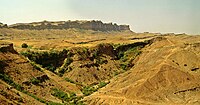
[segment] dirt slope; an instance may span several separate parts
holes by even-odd
[[[37,67],[33,64],[29,62],[26,58],[18,54],[13,48],[13,44],[10,43],[0,42],[0,79],[3,80],[0,84],[1,87],[0,92],[0,97],[1,95],[0,101],[3,103],[7,104],[11,103],[16,104],[16,103],[29,104],[39,103],[39,104],[51,102],[62,102],[61,100],[56,97],[52,95],[53,91],[52,89],[58,89],[63,91],[67,93],[73,92],[78,93],[80,93],[80,90],[75,85],[68,82],[64,80],[60,81],[63,79],[50,73],[44,70]]]
[[[94,105],[102,104],[103,105],[118,105],[151,104],[167,104],[165,105],[174,104],[193,104],[200,105],[200,45],[199,43],[200,37],[196,36],[167,36],[164,38],[157,38],[154,43],[144,49],[143,48],[143,52],[133,68],[129,71],[116,77],[116,78],[112,79],[110,84],[103,88],[99,91],[85,98],[87,104]]]

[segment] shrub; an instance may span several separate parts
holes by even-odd
[[[36,78],[35,79],[34,77],[30,79],[30,82],[35,85],[38,85],[41,81]]]
[[[118,60],[119,59],[123,57],[124,56],[124,52],[120,51],[117,55]]]
[[[69,78],[65,78],[66,81],[77,85],[84,86],[82,84],[74,81]]]
[[[24,43],[20,46],[23,48],[28,48],[28,45],[25,43]]]
[[[97,88],[96,88],[92,86],[84,86],[81,91],[82,91],[82,93],[86,96],[87,96],[93,93],[93,92],[97,91]]]
[[[30,62],[31,65],[36,69],[40,71],[42,71],[42,69],[39,65],[34,62]]]
[[[66,81],[71,83],[75,84],[75,81],[74,81],[69,78],[65,78]]]
[[[67,67],[73,62],[73,59],[69,57],[67,57],[64,61],[63,65],[60,67],[58,72],[61,77],[66,71],[71,71],[73,69],[71,67]]]
[[[70,65],[73,61],[73,59],[68,57],[66,61],[66,65]]]
[[[127,65],[125,64],[120,64],[121,69],[126,70],[127,69]]]
[[[70,93],[69,94],[62,91],[58,89],[54,88],[52,89],[53,91],[52,95],[66,102],[66,104],[75,105],[83,105],[83,102],[81,101],[79,101],[83,98],[81,97],[76,96],[76,94],[72,92]]]
[[[115,76],[119,75],[120,72],[115,71],[113,74]]]
[[[100,82],[98,86],[98,88],[101,88],[107,85],[109,83],[104,82]]]
[[[48,102],[47,105],[62,105],[64,104],[53,102]]]
[[[97,59],[99,56],[99,51],[97,50],[96,49],[93,53],[92,57],[95,59]]]
[[[84,86],[81,90],[84,95],[87,96],[93,93],[94,92],[95,92],[99,89],[107,85],[109,82],[101,82],[97,85]]]

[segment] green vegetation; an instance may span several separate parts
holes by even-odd
[[[83,48],[76,49],[77,54],[80,60],[87,60],[89,57],[89,53],[88,48],[83,47]]]
[[[82,86],[82,84],[74,81],[69,78],[65,78],[66,81],[74,84]]]
[[[66,81],[74,84],[77,83],[69,78],[65,78]]]
[[[64,49],[63,51],[54,51],[54,50],[47,52],[48,51],[42,52],[35,52],[31,51],[21,52],[21,54],[28,58],[30,60],[38,64],[42,65],[42,67],[47,69],[53,72],[55,72],[56,68],[60,67],[64,61],[64,59],[68,57],[68,51]],[[70,58],[67,63],[72,62],[72,61]]]
[[[34,62],[30,61],[30,64],[36,69],[40,71],[42,71],[42,67],[38,64],[37,64]]]
[[[82,93],[86,96],[90,95],[94,92],[95,92],[99,89],[107,85],[109,82],[99,82],[99,84],[95,85],[85,86],[81,89]]]
[[[127,70],[128,65],[124,63],[123,63],[121,64],[120,65],[121,69],[126,70]]]
[[[115,76],[119,75],[121,73],[117,71],[116,71],[112,74]]]
[[[40,98],[39,98],[25,90],[24,89],[21,85],[14,82],[8,75],[1,73],[0,74],[0,79],[4,81],[15,88],[15,89],[24,93],[28,95],[41,102],[42,103],[47,103],[46,100],[44,100]]]
[[[70,65],[73,61],[73,59],[69,57],[68,57],[65,63],[66,65]]]
[[[52,95],[60,99],[65,103],[63,104],[77,105],[84,105],[82,101],[80,100],[83,98],[75,95],[77,94],[73,93],[66,93],[58,89],[54,88],[51,90],[53,91]]]
[[[36,78],[35,79],[34,77],[30,79],[30,82],[35,85],[37,85],[42,82]]]
[[[93,53],[92,57],[95,59],[97,59],[99,56],[99,51],[97,50],[96,49]]]
[[[24,43],[20,46],[23,48],[28,48],[28,44]]]
[[[94,91],[95,93],[98,89],[96,87],[92,86],[84,86],[81,91],[82,91],[82,93],[86,96],[87,96],[93,93]]]
[[[64,61],[63,65],[59,68],[59,69],[58,73],[61,77],[67,70],[68,72],[72,70],[72,68],[71,67],[67,67],[73,62],[73,59],[68,56]]]
[[[133,66],[134,64],[132,63],[135,58],[139,55],[141,54],[141,48],[142,48],[147,44],[142,42],[140,43],[126,44],[118,45],[120,44],[115,45],[116,53],[117,51],[117,56],[118,60],[122,61],[121,62],[120,67],[122,70],[127,70]]]
[[[1,73],[0,74],[0,79],[4,81],[10,85],[16,88],[17,90],[22,91],[23,91],[23,87],[20,85],[14,82],[13,81],[8,75]]]
[[[98,88],[101,88],[107,85],[109,83],[104,82],[100,82],[98,85]]]
[[[49,103],[46,103],[46,105],[64,105],[61,103],[51,102],[47,102]]]
[[[120,51],[121,52],[117,53],[117,58],[119,58],[119,59],[123,57],[124,56],[124,52]]]

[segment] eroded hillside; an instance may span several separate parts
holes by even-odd
[[[154,42],[148,47],[142,50],[142,53],[135,65],[131,70],[113,79],[112,80],[109,85],[97,92],[85,98],[88,104],[92,105],[101,104],[117,105],[150,104],[167,104],[165,105],[174,104],[200,104],[200,84],[199,79],[200,71],[199,73],[200,67],[200,55],[199,36],[168,36],[164,37],[156,38]]]
[[[176,35],[174,34],[168,34],[162,35],[158,33],[134,33],[129,31],[119,32],[102,32],[98,31],[74,29],[62,30],[53,29],[51,30],[23,30],[3,28],[0,31],[1,48],[0,46],[0,64],[1,68],[0,75],[0,103],[7,104],[76,104],[89,104],[93,105],[104,104],[116,105],[145,104],[199,104],[199,94],[200,86],[199,81],[200,55],[199,36],[191,36],[183,34]]]
[[[1,91],[2,103],[7,104],[11,103],[16,104],[16,103],[27,104],[54,104],[58,103],[63,104],[83,104],[82,98],[89,95],[110,83],[110,79],[120,74],[125,72],[134,66],[134,61],[141,53],[141,49],[150,43],[150,41],[141,41],[139,42],[123,44],[116,44],[102,43],[95,46],[87,47],[72,47],[68,49],[63,49],[62,51],[56,50],[38,50],[30,48],[22,48],[19,53],[14,50],[12,43],[5,42],[1,42],[1,51],[0,55],[1,61],[1,77],[2,89]]]
[[[32,104],[40,102],[40,104],[44,103],[49,104],[54,102],[59,103],[63,102],[55,95],[56,93],[55,89],[56,90],[62,91],[68,93],[69,93],[69,99],[71,94],[73,98],[80,98],[77,96],[73,94],[78,93],[76,94],[81,93],[78,87],[77,86],[66,81],[65,82],[59,81],[58,80],[52,77],[56,77],[54,75],[36,65],[17,53],[13,48],[12,44],[3,42],[1,42],[0,54],[1,62],[0,64],[1,68],[0,76],[1,80],[1,84],[2,88],[1,89],[1,97],[5,97],[5,99],[3,98],[1,99],[2,103],[7,104],[17,103],[28,104]],[[74,100],[72,103],[76,103]]]

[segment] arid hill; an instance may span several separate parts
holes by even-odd
[[[135,66],[129,71],[116,77],[116,78],[112,79],[110,83],[106,87],[95,93],[85,98],[85,99],[89,105],[138,105],[136,104],[142,105],[146,104],[151,105],[158,104],[158,105],[162,104],[169,105],[199,105],[200,103],[200,47],[199,36],[184,36],[175,36],[159,37],[155,39],[151,45],[143,49],[142,53],[139,58],[136,62]]]
[[[47,29],[41,30],[5,28],[0,28],[0,103],[5,105],[10,104],[37,104],[64,105],[62,104],[81,105],[87,104],[94,105],[104,104],[113,105],[121,105],[148,104],[152,105],[156,104],[160,105],[161,104],[199,104],[200,91],[199,71],[200,65],[200,37],[183,34],[165,34],[163,35],[159,33],[136,33],[129,31],[99,31],[79,29]]]
[[[62,102],[61,100],[54,95],[57,91],[69,93],[69,95],[71,95],[75,93],[77,94],[81,93],[78,87],[75,85],[66,81],[59,79],[59,76],[54,75],[54,74],[46,70],[41,68],[33,62],[31,62],[24,57],[18,54],[13,48],[13,44],[5,42],[1,42],[0,45],[0,79],[1,77],[0,84],[1,89],[0,92],[0,103],[3,104],[19,104],[17,103],[26,104],[35,104],[50,103],[48,104],[55,102],[59,103]],[[72,97],[77,98],[75,97],[78,97],[73,95]]]
[[[116,23],[112,24],[114,23],[104,23],[100,21],[96,21],[95,20],[91,21],[60,21],[56,22],[44,21],[40,22],[26,23],[21,23],[10,25],[9,28],[22,29],[38,30],[51,29],[68,29],[72,28],[81,29],[89,30],[100,31],[126,31],[126,30],[130,31],[129,25],[117,25]]]

